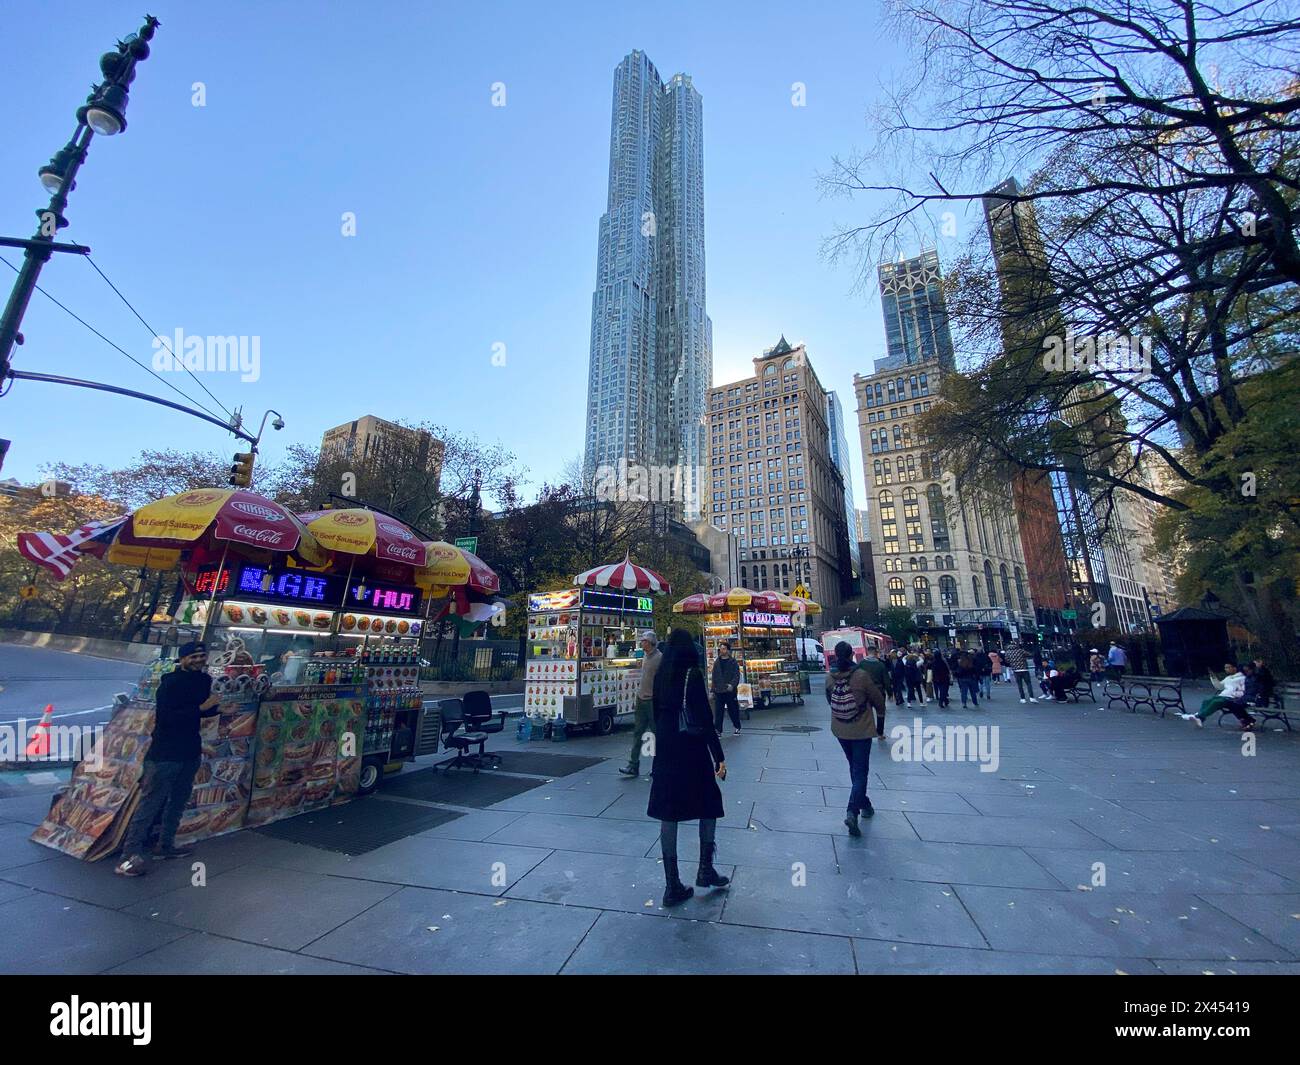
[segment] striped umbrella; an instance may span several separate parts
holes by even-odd
[[[607,588],[631,592],[647,592],[651,594],[668,593],[672,590],[668,581],[653,571],[630,562],[627,555],[621,563],[598,566],[575,576],[574,581],[575,585]]]
[[[687,597],[675,604],[672,609],[674,613],[681,613],[690,614],[710,612],[709,600],[710,596],[703,593],[697,593]]]
[[[754,591],[743,588],[733,588],[729,591],[710,596],[711,610],[722,611],[749,608],[764,611],[774,611],[779,609],[780,598],[776,592]]]

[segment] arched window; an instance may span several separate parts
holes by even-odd
[[[919,569],[917,557],[911,557],[909,560],[909,569],[915,571]]]
[[[975,606],[981,608],[982,604],[979,580],[977,576],[972,575],[972,586]]]
[[[739,571],[740,585],[744,587],[747,580],[747,567],[741,566]]]
[[[923,572],[928,570],[928,559],[923,556],[919,558],[920,568]]]
[[[906,606],[906,599],[904,581],[900,578],[896,577],[890,579],[888,584],[890,601],[890,606]]]
[[[990,562],[986,560],[984,564],[984,570],[986,587],[990,606],[994,607],[998,605],[992,567]]]
[[[941,603],[944,607],[958,607],[957,581],[951,576],[944,576],[939,579]]]
[[[931,598],[930,585],[928,579],[924,577],[918,576],[913,580],[915,606],[920,607],[931,607]]]
[[[1013,602],[1011,595],[1008,568],[1003,563],[1000,567],[1000,578],[1003,600],[1008,608],[1012,608]]]
[[[932,534],[934,545],[937,550],[947,550],[950,546],[945,504],[940,486],[935,482],[927,487],[926,491]]]
[[[1021,611],[1027,613],[1029,608],[1024,589],[1022,574],[1020,567],[1016,567],[1014,571],[1014,576],[1016,587],[1017,597]]]
[[[771,376],[777,374],[777,367],[775,363],[770,363],[764,368],[763,375],[766,376]]]
[[[946,558],[946,568],[949,570],[955,570],[955,562],[953,556],[949,555]]]
[[[785,361],[783,368],[785,370],[794,370],[796,366],[795,360],[792,358]]]
[[[935,556],[934,568],[937,570],[942,570],[945,568],[944,561],[942,556]]]
[[[874,482],[876,486],[880,486],[883,482],[882,465],[881,461],[878,459],[873,462],[874,476]]]

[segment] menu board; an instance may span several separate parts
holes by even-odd
[[[137,785],[143,770],[143,759],[152,738],[154,711],[152,702],[134,700],[118,709],[104,728],[102,741],[96,750],[75,767],[68,789],[58,798],[48,815],[31,837],[33,841],[77,858],[94,860],[115,849],[137,804]]]
[[[362,697],[349,695],[308,695],[305,690],[290,688],[271,693],[263,703],[257,729],[252,791],[246,822],[249,826],[270,823],[343,800],[354,795],[359,785],[365,709]],[[340,740],[351,735],[351,754],[341,754]]]
[[[138,804],[138,787],[153,732],[155,710],[152,700],[138,697],[117,710],[104,729],[101,746],[75,767],[69,786],[31,837],[34,841],[78,858],[97,860],[116,849]],[[246,691],[224,697],[217,717],[201,719],[202,761],[176,836],[178,844],[239,829],[249,800],[252,740],[257,717],[257,696]]]
[[[201,719],[202,761],[177,833],[177,844],[184,844],[242,829],[251,793],[254,737],[258,716],[258,697],[246,691],[223,697],[218,718]]]

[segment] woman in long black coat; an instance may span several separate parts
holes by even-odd
[[[647,815],[661,821],[661,844],[666,884],[663,906],[671,907],[693,896],[694,890],[682,884],[679,876],[677,850],[678,822],[699,820],[700,854],[696,885],[700,887],[725,887],[730,879],[719,875],[714,867],[716,819],[724,816],[722,797],[715,777],[725,779],[725,757],[713,723],[699,652],[687,631],[674,629],[654,682],[655,760]],[[700,736],[679,732],[679,716],[685,699],[694,720],[704,730]]]

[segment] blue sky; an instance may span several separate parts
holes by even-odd
[[[822,199],[815,179],[836,154],[869,144],[865,114],[900,53],[879,31],[873,3],[590,3],[459,5],[391,0],[327,3],[7,0],[0,12],[0,39],[32,45],[8,52],[1,78],[5,133],[0,162],[0,234],[30,236],[43,195],[35,172],[68,137],[102,51],[139,26],[146,7],[162,21],[150,58],[138,69],[124,135],[95,139],[70,203],[65,238],[91,245],[96,262],[161,334],[260,336],[260,379],[246,383],[230,372],[200,375],[216,397],[255,420],[275,406],[289,425],[263,448],[268,461],[289,441],[318,442],[322,429],[364,414],[440,422],[512,448],[541,482],[581,451],[597,226],[605,204],[612,70],[631,48],[644,48],[663,76],[691,73],[704,101],[708,312],[713,320],[715,384],[747,375],[751,358],[779,337],[804,341],[821,379],[852,410],[852,376],[885,352],[878,297],[852,294],[853,273],[821,262],[818,247],[839,221],[866,219],[869,202]],[[14,440],[3,474],[29,480],[53,461],[124,463],[146,445],[233,451],[235,440],[214,426],[137,401],[51,385],[19,382],[0,404],[0,435]],[[102,380],[176,397],[37,293],[26,318],[16,367]],[[86,263],[61,255],[45,267],[42,286],[143,362],[152,358],[151,336]],[[857,500],[863,499],[859,443],[850,435]],[[176,385],[214,406],[188,377],[174,376]],[[791,106],[792,83],[806,84],[806,107]],[[342,236],[343,212],[355,212],[357,236]],[[495,82],[506,86],[506,107],[490,105]],[[206,106],[192,106],[194,82],[205,83]],[[0,264],[0,291],[7,293],[13,274]],[[492,365],[495,344],[504,344],[505,366]]]

